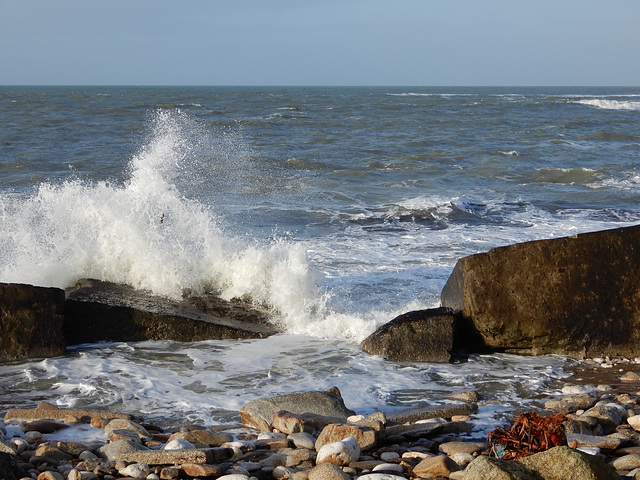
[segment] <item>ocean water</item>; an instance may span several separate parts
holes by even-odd
[[[268,339],[244,341],[104,343],[72,347],[64,357],[0,365],[0,404],[4,409],[46,400],[64,407],[113,409],[141,413],[160,422],[232,423],[238,420],[237,410],[256,397],[338,386],[349,408],[364,414],[443,402],[452,393],[478,389],[484,398],[477,421],[479,430],[493,427],[509,409],[533,406],[565,379],[574,361],[556,356],[479,355],[459,364],[392,363],[360,352],[357,344],[378,326],[409,310],[439,306],[439,293],[459,258],[501,245],[637,224],[640,219],[640,88],[501,88],[105,87],[0,87],[0,281],[64,287],[85,276],[124,283],[170,297],[213,291],[225,298],[243,297],[270,309],[285,333]]]

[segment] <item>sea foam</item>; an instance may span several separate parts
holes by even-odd
[[[240,147],[234,150],[232,139],[224,137],[214,141],[209,133],[192,118],[176,109],[158,111],[151,117],[149,139],[129,162],[127,178],[123,182],[97,181],[71,177],[60,183],[42,183],[29,195],[0,195],[0,281],[66,288],[74,284],[79,278],[88,277],[125,284],[171,298],[181,298],[184,293],[199,294],[212,290],[224,298],[243,297],[271,309],[286,326],[308,323],[313,313],[324,308],[324,297],[316,283],[316,274],[308,263],[304,243],[276,240],[263,244],[242,241],[225,232],[223,225],[213,208],[186,197],[179,189],[181,181],[206,167],[202,162],[215,162],[219,155],[232,156],[237,163],[247,162]],[[194,183],[189,177],[185,183]]]

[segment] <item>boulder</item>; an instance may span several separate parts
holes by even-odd
[[[234,302],[228,302],[212,296],[201,299],[191,298],[184,301],[176,301],[137,290],[130,286],[90,279],[82,279],[72,288],[67,290],[63,331],[68,345],[101,341],[131,341],[156,340],[197,341],[215,339],[263,338],[277,333],[276,328],[268,323],[267,316],[252,306]]]
[[[521,459],[518,461],[531,471],[539,475],[545,480],[564,480],[568,479],[593,480],[617,480],[620,478],[613,468],[605,464],[604,461],[596,456],[586,454],[566,446],[559,446]]]
[[[335,424],[333,423],[326,426],[322,431],[318,437],[315,444],[315,448],[318,452],[324,445],[341,441],[349,437],[355,438],[359,445],[361,451],[365,451],[370,450],[376,447],[382,436],[382,432],[378,431],[371,427],[354,425]]]
[[[312,391],[295,393],[274,397],[257,399],[250,402],[241,408],[239,412],[243,423],[257,428],[263,431],[271,431],[274,413],[284,410],[296,415],[300,415],[313,421],[316,427],[320,428],[330,422],[345,423],[347,418],[354,413],[345,406],[338,388],[333,387],[326,391]]]
[[[576,358],[612,356],[637,356],[640,352],[640,268],[640,225],[548,240],[533,241],[493,249],[488,252],[469,256],[459,260],[441,293],[441,303],[459,315],[460,333],[455,344],[477,350],[482,347],[514,353],[571,355]]]
[[[57,288],[40,287],[29,285],[0,283],[0,361],[9,361],[19,359],[49,357],[63,355],[67,346],[62,331],[63,325],[64,291]]]
[[[367,352],[374,355],[379,355],[391,361],[422,362],[450,362],[453,346],[455,317],[449,308],[436,308],[409,312],[399,316],[383,325],[361,342],[360,347]]]

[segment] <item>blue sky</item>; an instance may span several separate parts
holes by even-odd
[[[143,85],[464,85],[640,85],[640,0],[631,0],[287,0],[0,0],[0,84]]]

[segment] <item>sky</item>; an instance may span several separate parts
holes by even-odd
[[[219,85],[508,86],[640,86],[640,0],[219,0],[0,0],[0,85]]]

